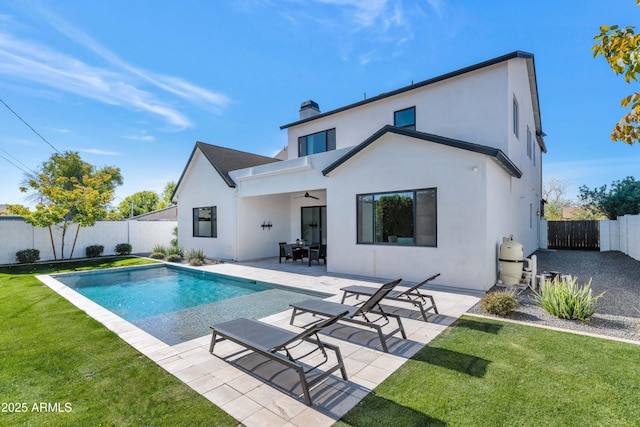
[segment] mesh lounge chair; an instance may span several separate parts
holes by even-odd
[[[220,341],[226,339],[297,371],[300,379],[300,384],[303,392],[305,403],[310,406],[313,404],[308,390],[340,368],[343,380],[347,381],[347,375],[343,360],[338,346],[322,342],[317,335],[319,330],[334,323],[348,313],[344,311],[316,324],[298,334],[294,332],[251,319],[242,318],[219,324],[211,327],[213,332],[210,351],[213,355],[215,344]],[[307,380],[306,373],[318,368],[329,360],[326,349],[332,350],[335,354],[337,359],[337,364],[311,380]],[[300,360],[319,351],[325,359],[316,365],[305,370],[305,365]],[[296,357],[290,352],[304,341],[313,344],[317,347],[301,355]]]
[[[338,320],[343,322],[347,322],[375,329],[378,334],[383,350],[388,353],[386,339],[398,332],[401,332],[402,337],[406,339],[406,334],[399,316],[385,313],[378,303],[402,280],[400,279],[382,285],[379,289],[378,288],[369,299],[359,306],[352,306],[323,300],[311,299],[295,303],[290,305],[293,309],[290,324],[293,324],[295,317],[300,314],[307,313],[325,317],[332,317],[341,312],[348,311],[346,315]],[[385,335],[381,329],[390,322],[389,317],[395,318],[398,324],[398,328]],[[382,319],[383,323],[376,323]]]
[[[420,288],[440,276],[440,272],[415,285],[405,290],[392,290],[384,297],[391,300],[410,303],[420,309],[423,318],[426,323],[427,320],[427,311],[431,309],[438,315],[438,311],[433,296],[421,293]],[[342,300],[342,304],[348,296],[370,296],[378,290],[376,288],[363,286],[350,286],[340,289],[344,292]]]

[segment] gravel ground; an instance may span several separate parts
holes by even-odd
[[[587,283],[590,278],[593,295],[604,294],[597,302],[598,312],[587,321],[571,320],[564,320],[553,317],[541,308],[534,305],[531,301],[532,292],[529,288],[518,295],[521,306],[507,318],[530,323],[632,340],[640,342],[640,331],[636,325],[640,320],[640,314],[636,309],[640,309],[640,262],[633,259],[619,252],[569,251],[540,250],[536,252],[538,260],[538,273],[545,271],[555,271],[577,277],[579,284]],[[469,309],[470,313],[487,314],[477,305]]]

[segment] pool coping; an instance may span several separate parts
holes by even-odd
[[[438,290],[432,291],[441,314],[430,316],[429,322],[411,318],[401,318],[408,336],[406,340],[397,340],[397,345],[390,345],[391,353],[384,353],[376,347],[323,335],[322,339],[338,345],[342,351],[350,381],[332,380],[313,389],[314,407],[306,406],[300,397],[293,396],[249,374],[226,360],[228,356],[239,352],[241,348],[230,342],[222,342],[216,348],[216,356],[209,353],[210,335],[171,346],[111,312],[58,281],[50,275],[38,275],[39,280],[120,337],[138,351],[247,426],[330,426],[413,355],[444,330],[479,300],[478,296]],[[341,298],[340,288],[351,285],[379,286],[383,279],[348,277],[329,274],[311,275],[271,270],[241,263],[227,263],[197,267],[179,267],[206,271],[293,288],[334,295],[326,299],[339,302]],[[291,309],[259,320],[288,329],[299,331],[297,327],[289,325]]]

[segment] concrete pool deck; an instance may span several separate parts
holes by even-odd
[[[440,314],[432,314],[426,323],[421,319],[419,311],[408,305],[385,300],[383,305],[401,316],[408,339],[394,336],[388,340],[389,353],[383,353],[375,331],[340,324],[332,327],[321,335],[321,339],[339,346],[343,356],[349,380],[344,382],[339,374],[329,377],[311,390],[313,407],[305,406],[295,372],[227,341],[217,343],[214,356],[209,353],[210,335],[172,346],[168,345],[83,296],[49,276],[38,276],[41,281],[82,310],[114,332],[133,347],[248,427],[259,426],[330,426],[413,355],[455,321],[479,300],[479,295],[436,289],[428,291],[434,296]],[[271,259],[257,262],[206,265],[198,269],[282,285],[296,287],[333,294],[328,300],[340,302],[342,293],[339,288],[351,285],[379,286],[384,280],[330,274],[324,266],[300,264],[279,264]],[[260,320],[296,332],[315,319],[308,314],[299,316],[294,326],[289,325],[291,309]],[[346,303],[355,304],[355,299],[348,299]]]

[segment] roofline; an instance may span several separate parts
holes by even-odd
[[[514,51],[514,52],[504,55],[473,65],[451,72],[385,93],[323,113],[304,119],[281,126],[280,129],[284,129],[351,109],[386,98],[442,81],[484,68],[516,58],[530,59],[533,60],[534,55],[530,53],[521,51]],[[537,96],[537,87],[536,89],[536,98]]]
[[[196,150],[198,147],[198,142],[196,142],[187,162],[181,174],[171,195],[170,200],[174,202],[174,199],[186,172],[195,154]]]
[[[200,141],[196,141],[196,143],[183,170],[171,196],[170,200],[173,201],[176,194],[184,177],[189,166],[198,148],[200,151],[214,168],[229,187],[233,188],[237,187],[233,181],[229,182],[230,180],[222,173],[211,159],[207,155],[206,151],[200,148],[204,143]]]
[[[513,177],[521,178],[522,172],[509,158],[502,150],[487,146],[444,137],[437,135],[410,130],[389,125],[386,125],[371,136],[341,157],[322,171],[323,175],[326,176],[387,133],[392,133],[435,143],[474,152],[492,157]]]

